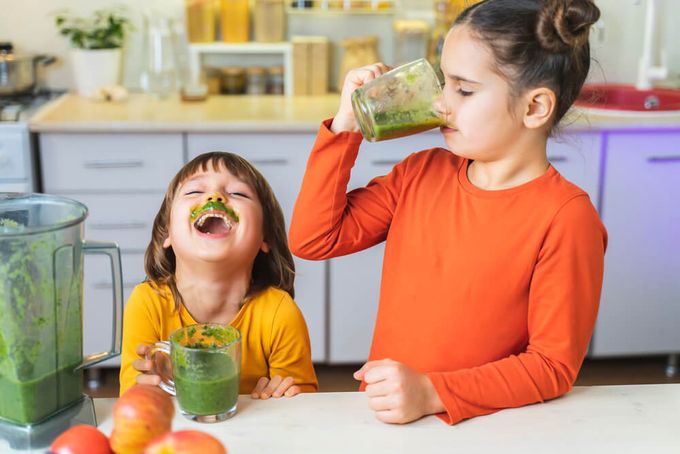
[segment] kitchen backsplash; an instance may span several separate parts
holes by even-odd
[[[34,54],[42,53],[60,56],[60,64],[49,67],[44,74],[47,85],[56,88],[70,88],[74,81],[68,61],[68,41],[58,36],[54,24],[54,13],[66,7],[75,13],[85,14],[94,9],[105,8],[115,4],[126,6],[135,25],[135,30],[132,34],[125,52],[123,81],[126,86],[134,88],[139,86],[142,61],[141,19],[145,12],[157,12],[173,17],[183,17],[183,0],[146,0],[142,2],[135,0],[34,0],[26,2],[16,2],[12,0],[0,0],[0,41],[13,41],[17,52]],[[644,21],[644,0],[600,0],[596,2],[602,11],[602,21],[593,31],[591,40],[594,58],[598,61],[592,66],[591,80],[600,81],[633,83],[636,79],[637,61],[641,52]],[[680,0],[659,0],[659,19],[657,28],[655,49],[665,48],[671,73],[670,81],[680,86],[680,29],[672,23],[680,14]],[[427,17],[429,11],[406,11],[406,15]],[[417,5],[421,8],[429,3],[422,1],[416,2],[410,1],[408,5]],[[366,29],[356,30],[357,35],[366,34]],[[391,48],[382,54],[386,57],[392,55]],[[340,14],[337,20],[343,20]]]

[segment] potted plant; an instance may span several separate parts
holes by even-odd
[[[68,38],[72,48],[70,52],[71,60],[78,93],[85,96],[93,96],[98,89],[104,86],[113,86],[120,82],[121,50],[127,34],[131,27],[130,22],[120,10],[96,10],[89,18],[73,17],[67,12],[58,14],[55,19],[56,26],[60,34]]]

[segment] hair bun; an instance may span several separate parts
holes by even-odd
[[[588,42],[590,27],[600,18],[600,12],[592,0],[546,0],[545,5],[539,13],[536,33],[541,47],[547,51],[559,53],[566,52],[584,45]]]

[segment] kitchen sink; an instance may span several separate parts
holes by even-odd
[[[577,109],[588,112],[607,114],[627,113],[643,115],[654,114],[663,114],[680,115],[680,90],[656,88],[648,90],[639,90],[631,85],[588,84],[583,87],[574,105]]]

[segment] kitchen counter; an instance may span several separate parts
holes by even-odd
[[[31,119],[29,126],[32,132],[113,132],[117,131],[150,133],[159,132],[316,132],[322,120],[335,114],[339,104],[339,95],[289,97],[272,95],[260,96],[212,96],[202,102],[183,102],[176,96],[161,100],[142,94],[133,94],[124,102],[99,102],[68,93],[46,106]]]
[[[577,387],[564,397],[545,403],[507,410],[466,421],[449,427],[433,415],[403,426],[385,424],[376,420],[368,408],[364,393],[329,393],[303,394],[290,399],[251,400],[249,396],[239,396],[239,411],[232,419],[216,424],[202,424],[189,421],[176,412],[173,429],[199,429],[220,438],[231,454],[266,453],[290,454],[377,453],[428,453],[475,452],[534,453],[546,452],[572,454],[576,452],[609,453],[669,452],[680,447],[680,384],[648,385]],[[112,429],[111,409],[116,399],[96,399],[95,404],[101,430],[109,436]]]
[[[338,109],[339,95],[289,97],[285,96],[212,96],[203,102],[183,102],[176,96],[161,100],[142,94],[132,94],[127,101],[119,102],[97,102],[72,94],[67,94],[46,106],[31,119],[29,127],[34,132],[228,132],[317,132],[320,121],[333,115]],[[635,129],[680,129],[680,114],[635,114],[628,112],[600,115],[583,114],[578,111],[574,111],[562,121],[563,128],[580,130]]]

